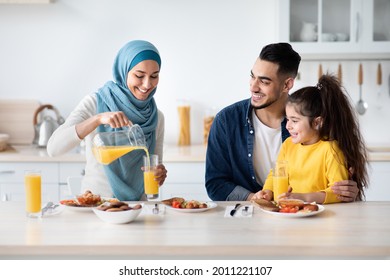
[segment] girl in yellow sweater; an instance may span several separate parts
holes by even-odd
[[[273,189],[272,174],[270,173],[261,191],[255,194],[254,198],[264,198],[268,200],[276,200],[283,197],[300,199],[308,202],[327,203],[341,202],[330,188],[335,182],[348,179],[348,171],[352,171],[352,180],[356,181],[360,191],[357,200],[364,200],[364,189],[368,184],[367,164],[367,154],[356,116],[349,100],[338,80],[330,75],[322,75],[316,87],[307,87],[300,89],[289,96],[286,105],[287,128],[291,136],[282,144],[278,159],[288,161],[289,192],[282,194],[277,198],[273,198]]]

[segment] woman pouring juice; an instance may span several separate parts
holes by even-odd
[[[137,149],[125,154],[108,164],[104,165],[100,164],[95,157],[92,150],[93,146],[92,140],[97,133],[126,130],[128,126],[135,124],[140,126],[145,136],[146,149],[151,154],[157,154],[159,158],[159,164],[155,172],[156,179],[160,186],[164,183],[167,172],[162,162],[163,155],[164,117],[157,107],[154,98],[159,79],[161,60],[158,50],[150,42],[138,40],[129,42],[120,49],[115,59],[113,67],[113,81],[109,81],[95,93],[85,96],[65,121],[52,135],[47,146],[49,156],[57,156],[65,153],[76,147],[84,138],[86,145],[86,160],[85,175],[82,182],[82,191],[88,190],[106,197],[115,197],[121,200],[133,201],[145,199],[143,171],[142,172],[144,149]]]

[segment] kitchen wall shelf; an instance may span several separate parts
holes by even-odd
[[[334,59],[363,60],[390,59],[390,31],[388,27],[390,24],[390,1],[386,0],[279,0],[279,40],[291,43],[293,47],[301,54],[304,60]]]

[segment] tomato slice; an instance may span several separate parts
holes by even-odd
[[[299,209],[299,207],[297,206],[282,206],[282,207],[279,211],[279,212],[284,213],[297,213]]]
[[[172,207],[177,208],[181,208],[181,203],[177,201],[173,201],[172,203]]]

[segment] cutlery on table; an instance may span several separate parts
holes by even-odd
[[[237,203],[234,208],[234,209],[230,211],[230,216],[234,216],[241,204],[239,203]]]
[[[41,216],[44,216],[45,214],[45,213],[49,212],[49,213],[57,207],[60,205],[56,204],[52,203],[54,202],[48,202],[45,207],[42,208],[41,212]]]

